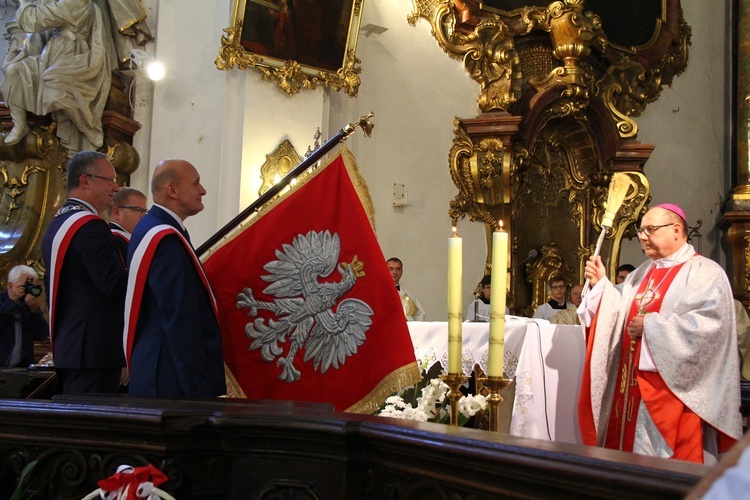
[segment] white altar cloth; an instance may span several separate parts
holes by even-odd
[[[504,372],[508,378],[516,377],[516,392],[509,432],[513,435],[548,440],[581,444],[577,418],[577,406],[582,369],[585,355],[584,335],[580,326],[552,325],[548,321],[506,316]],[[408,322],[416,357],[422,368],[440,362],[444,370],[447,366],[447,322]],[[467,376],[478,364],[486,374],[489,323],[462,323],[463,357],[463,371]]]

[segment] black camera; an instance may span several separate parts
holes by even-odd
[[[24,286],[25,291],[24,296],[27,294],[30,294],[35,297],[39,297],[42,293],[42,286],[38,284],[33,284],[33,277],[28,277]]]

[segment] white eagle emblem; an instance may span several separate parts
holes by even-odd
[[[274,302],[263,302],[256,299],[249,287],[237,296],[237,308],[249,308],[248,315],[256,318],[245,326],[246,335],[253,340],[249,350],[260,349],[262,359],[267,362],[276,361],[277,366],[283,367],[279,379],[291,383],[300,379],[300,372],[294,365],[294,359],[299,348],[305,347],[303,362],[314,360],[314,369],[324,374],[332,366],[337,369],[346,362],[347,357],[357,353],[357,348],[367,339],[365,335],[372,323],[373,309],[365,302],[358,299],[346,299],[337,304],[339,298],[354,286],[358,278],[364,276],[363,265],[355,255],[351,263],[343,262],[338,265],[341,282],[320,281],[331,275],[336,267],[340,251],[340,242],[337,234],[310,231],[305,235],[297,235],[291,244],[282,244],[283,250],[276,250],[277,259],[266,264],[263,268],[271,274],[262,276],[263,280],[270,283],[262,293],[278,297]],[[275,317],[267,319],[257,317],[259,308],[271,311]],[[287,335],[291,345],[285,358],[279,344],[287,342]]]

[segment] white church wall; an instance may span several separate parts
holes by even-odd
[[[727,185],[731,185],[728,151],[729,125],[726,111],[730,85],[725,67],[730,62],[725,54],[726,13],[712,2],[698,2],[682,1],[685,20],[692,29],[692,43],[689,47],[689,60],[686,71],[675,78],[671,87],[665,87],[656,103],[649,104],[642,116],[635,119],[639,126],[638,141],[657,145],[645,167],[645,173],[650,182],[653,206],[659,203],[670,202],[679,204],[685,211],[691,226],[699,219],[703,221],[700,253],[724,264],[725,258],[719,247],[720,232],[716,226],[722,203],[727,194]],[[641,263],[644,259],[636,238],[623,244],[620,262]]]
[[[192,162],[200,172],[202,183],[208,192],[204,199],[205,210],[186,222],[196,246],[208,238],[256,198],[260,182],[260,167],[271,152],[285,139],[289,139],[302,156],[313,140],[313,135],[323,122],[323,92],[319,89],[291,97],[280,91],[273,83],[262,81],[257,71],[220,71],[213,65],[219,51],[223,29],[230,25],[230,2],[206,2],[202,0],[159,0],[158,5],[158,22],[156,47],[153,52],[166,65],[167,75],[154,85],[149,162],[141,162],[140,176],[149,179],[156,163],[162,159],[179,157]]]
[[[447,241],[451,229],[447,203],[457,193],[447,172],[454,116],[475,117],[478,86],[468,78],[460,63],[445,56],[435,42],[425,21],[412,28],[405,20],[412,7],[406,2],[369,0],[365,5],[363,24],[372,23],[387,26],[391,30],[377,38],[360,38],[358,54],[364,62],[359,98],[352,99],[342,93],[319,89],[288,96],[273,83],[263,80],[255,70],[221,72],[212,67],[219,48],[221,30],[229,25],[228,7],[207,14],[204,3],[160,0],[156,55],[175,71],[154,86],[151,159],[148,173],[159,159],[180,156],[193,162],[201,173],[208,195],[204,197],[205,211],[186,222],[195,242],[199,244],[255,199],[260,185],[259,170],[265,159],[285,138],[291,141],[301,156],[313,142],[314,131],[320,126],[323,142],[347,123],[372,110],[376,112],[376,127],[372,139],[363,139],[359,130],[345,143],[356,155],[375,201],[379,240],[386,256],[397,255],[405,261],[404,284],[418,295],[431,320],[446,320]],[[482,225],[463,220],[458,224],[465,246],[464,300],[468,305],[470,293],[480,278],[486,251]],[[397,209],[392,208],[392,183],[404,183],[409,191],[409,206]],[[179,9],[179,18],[194,16],[191,22],[175,24]],[[200,105],[187,98],[199,96],[204,100]],[[163,136],[159,130],[172,131]],[[218,131],[220,141],[212,136]],[[204,143],[196,145],[201,135]]]
[[[154,85],[150,148],[147,165],[142,162],[139,174],[150,179],[154,167],[159,161],[169,158],[185,159],[195,165],[201,176],[201,181],[208,193],[204,198],[204,211],[186,221],[194,243],[198,244],[215,231],[220,198],[219,194],[222,144],[229,139],[224,136],[224,109],[226,98],[226,75],[217,71],[213,65],[221,25],[227,22],[229,8],[221,3],[212,4],[212,8],[206,9],[206,3],[199,0],[161,0],[158,5],[158,26],[155,34],[158,39],[152,53],[165,65],[166,76]]]
[[[392,0],[366,0],[362,25],[370,23],[388,28],[382,35],[359,38],[357,54],[362,61],[361,87],[357,99],[352,99],[341,93],[331,92],[330,134],[345,124],[371,111],[375,113],[375,128],[371,138],[364,138],[358,130],[346,143],[356,156],[375,203],[378,238],[386,258],[397,256],[404,262],[403,285],[418,296],[426,312],[428,321],[447,321],[447,241],[452,231],[448,214],[449,202],[458,193],[449,175],[448,156],[452,144],[454,117],[473,118],[478,114],[476,102],[480,86],[471,80],[459,61],[449,58],[437,44],[426,21],[421,20],[412,28],[405,19],[411,11],[411,2]],[[471,293],[481,278],[486,254],[483,225],[463,219],[458,226],[464,247],[463,302],[468,305]],[[393,184],[404,184],[408,193],[408,206],[393,207]]]

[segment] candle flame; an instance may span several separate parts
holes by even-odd
[[[453,226],[452,228],[452,232],[454,237],[458,235],[457,231],[457,227]]]
[[[499,220],[498,221],[498,226],[497,226],[499,230],[503,230],[503,225],[504,227],[503,220],[501,219]]]

